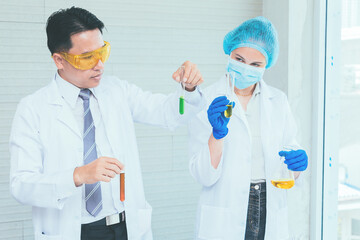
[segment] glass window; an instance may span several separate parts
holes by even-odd
[[[342,28],[341,32],[342,52],[342,72],[340,96],[340,137],[339,141],[340,145],[339,154],[338,203],[338,240],[353,239],[360,239],[360,176],[359,172],[360,166],[360,94],[360,2],[357,0],[342,0]]]

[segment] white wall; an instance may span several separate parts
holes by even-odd
[[[222,50],[222,41],[225,34],[246,19],[260,15],[262,11],[262,0],[225,0],[221,1],[207,0],[190,1],[156,0],[152,1],[108,0],[99,1],[91,0],[62,1],[50,0],[34,0],[30,1],[16,0],[7,1],[0,0],[0,59],[0,223],[0,239],[12,240],[19,239],[32,239],[31,207],[19,205],[10,195],[8,187],[9,158],[8,141],[11,122],[18,101],[24,96],[47,84],[53,76],[55,69],[46,46],[45,21],[53,11],[74,5],[88,9],[100,18],[105,24],[107,29],[104,33],[104,39],[113,44],[110,58],[106,65],[106,73],[115,75],[134,83],[147,90],[168,93],[179,86],[171,80],[171,74],[182,62],[188,59],[197,63],[205,78],[205,86],[215,81],[223,74],[227,59]],[[181,128],[172,133],[161,129],[137,125],[136,129],[140,151],[146,196],[154,208],[153,215],[154,239],[161,240],[191,239],[194,229],[195,213],[199,190],[199,186],[193,181],[188,172],[187,143],[186,128]]]

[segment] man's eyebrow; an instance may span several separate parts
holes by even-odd
[[[101,47],[97,49],[92,51],[88,51],[81,53],[81,55],[84,54],[95,51],[105,46],[106,44],[105,42],[104,45]]]

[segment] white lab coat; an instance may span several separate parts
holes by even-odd
[[[73,180],[73,172],[76,166],[83,166],[83,140],[76,121],[70,108],[60,94],[55,79],[49,85],[28,96],[21,100],[14,118],[10,140],[11,163],[10,180],[10,187],[12,194],[19,202],[32,206],[35,240],[79,240],[81,232],[81,214],[82,194],[81,187],[75,187]],[[181,123],[186,122],[203,108],[205,102],[199,89],[192,93],[186,93],[185,100],[190,99],[191,103],[186,103],[185,115],[178,114],[178,92],[169,95],[153,94],[143,91],[137,87],[113,77],[103,77],[99,86],[94,89],[97,98],[109,141],[115,156],[125,164],[126,168],[125,195],[127,199],[124,203],[125,209],[128,238],[132,240],[152,240],[151,221],[152,209],[145,198],[133,121],[161,126],[172,129]],[[111,181],[113,197],[119,200],[120,193],[119,176]]]
[[[189,125],[190,143],[190,171],[193,177],[203,186],[197,212],[196,239],[200,240],[235,240],[244,239],[245,233],[248,203],[251,174],[251,135],[247,120],[241,105],[237,98],[236,98],[232,116],[228,125],[229,133],[224,139],[224,145],[222,157],[218,168],[214,169],[211,164],[208,143],[212,128],[208,120],[206,110],[199,113],[195,119],[191,120]],[[265,240],[277,240],[288,239],[288,227],[287,223],[288,213],[286,191],[272,186],[271,177],[280,161],[278,153],[285,144],[297,145],[295,140],[296,126],[290,110],[286,95],[281,91],[269,86],[262,80],[260,84],[260,110],[261,134],[265,163],[267,194],[266,235]],[[207,102],[207,109],[213,99],[225,93],[226,83],[226,78],[224,77],[203,91]]]

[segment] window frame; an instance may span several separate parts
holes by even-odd
[[[313,111],[313,135],[311,160],[311,192],[310,215],[310,239],[336,239],[338,228],[337,206],[338,196],[338,177],[339,149],[339,116],[340,80],[341,63],[340,58],[341,54],[340,50],[341,42],[341,1],[331,0],[318,0],[314,2],[314,63],[313,74],[314,78],[313,87],[314,104]]]

